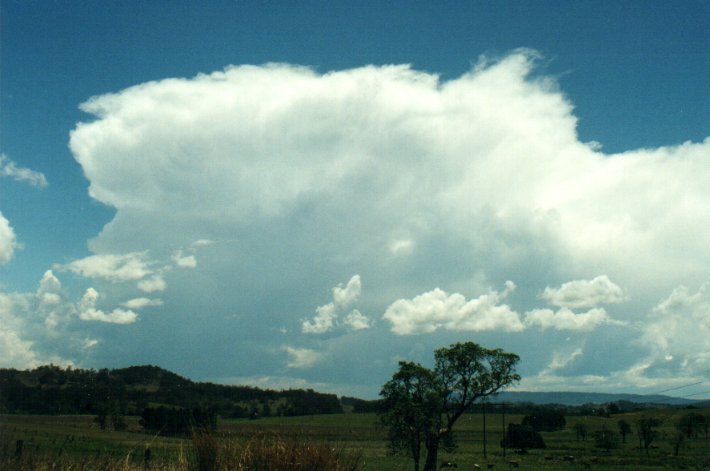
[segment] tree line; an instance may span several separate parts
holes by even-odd
[[[218,415],[227,418],[255,418],[272,415],[304,415],[342,413],[342,408],[337,395],[320,393],[310,390],[295,389],[279,391],[243,386],[230,386],[192,381],[156,366],[136,366],[120,369],[87,369],[61,368],[55,365],[46,365],[30,370],[0,369],[0,413],[19,414],[42,414],[141,415],[150,404],[163,404],[188,409],[199,407],[208,407]]]

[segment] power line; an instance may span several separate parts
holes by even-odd
[[[706,394],[710,394],[710,390],[705,390],[707,391],[704,391],[687,395],[681,397],[684,398],[701,395]]]
[[[660,394],[680,389],[705,383],[707,381],[698,381],[700,382],[696,382],[684,385],[671,388],[660,391],[653,393],[654,394]]]

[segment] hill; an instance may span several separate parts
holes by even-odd
[[[341,413],[342,408],[337,395],[319,393],[312,390],[293,389],[278,391],[245,386],[231,386],[192,381],[160,367],[148,365],[108,370],[76,369],[47,365],[30,370],[0,369],[0,413],[53,414],[95,414],[101,411],[116,410],[123,414],[140,415],[144,408],[150,405],[191,408],[196,407],[208,407],[223,417],[257,417],[273,415],[291,416],[298,415]]]
[[[527,403],[538,404],[555,404],[571,406],[580,406],[586,404],[602,404],[624,402],[639,404],[648,404],[668,406],[683,406],[696,404],[698,401],[661,395],[650,395],[603,393],[579,392],[536,392],[514,391],[504,391],[496,396],[492,401],[493,402]]]

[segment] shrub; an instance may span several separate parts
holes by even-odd
[[[541,435],[530,426],[519,424],[514,424],[510,423],[508,427],[505,437],[501,442],[501,447],[512,448],[517,448],[523,450],[531,448],[547,448]]]

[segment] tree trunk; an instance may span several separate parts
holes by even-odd
[[[431,443],[427,443],[427,455],[425,464],[424,471],[437,471],[438,454],[439,440],[437,439]]]

